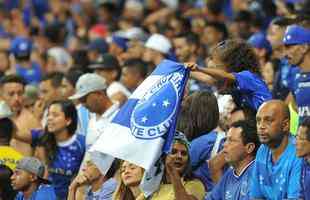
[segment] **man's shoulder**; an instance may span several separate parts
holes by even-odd
[[[55,197],[56,200],[56,196],[54,188],[50,185],[41,184],[38,189],[37,192],[38,197],[41,196],[46,198],[47,199]]]

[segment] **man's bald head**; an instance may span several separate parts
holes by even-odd
[[[270,109],[274,110],[276,114],[278,117],[282,116],[284,120],[285,119],[291,120],[290,119],[290,113],[289,108],[287,104],[285,104],[285,102],[281,100],[270,100],[265,102],[259,107],[258,111],[268,109],[268,110]]]
[[[266,144],[271,148],[277,148],[282,142],[284,137],[288,137],[289,133],[290,125],[290,113],[287,105],[283,101],[277,100],[272,100],[266,102],[262,104],[258,110],[256,115],[257,131],[259,138],[261,143]]]

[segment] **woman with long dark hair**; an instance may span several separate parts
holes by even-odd
[[[58,199],[67,199],[68,188],[73,177],[77,174],[85,152],[85,139],[81,134],[76,134],[78,116],[77,118],[77,112],[74,104],[68,100],[53,101],[48,107],[47,125],[44,130],[33,130],[28,137],[16,135],[16,138],[29,143],[36,147],[35,152],[35,156],[39,157],[42,161],[46,163],[48,171],[48,177],[55,189]]]
[[[192,174],[190,162],[189,148],[189,144],[184,134],[180,132],[176,132],[174,137],[174,141],[171,153],[166,156],[164,160],[165,162],[165,172],[160,187],[157,192],[154,193],[150,199],[153,200],[200,200],[204,199],[205,191],[203,183],[199,180],[194,178]]]

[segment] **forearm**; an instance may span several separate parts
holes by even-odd
[[[202,72],[191,72],[190,74],[191,78],[192,78],[200,82],[210,85],[215,85],[216,81],[217,80],[208,75]]]
[[[222,175],[223,171],[223,167],[224,167],[226,163],[223,152],[221,152],[214,157],[208,161],[208,165],[210,172],[212,180],[215,183],[217,183],[220,179]]]
[[[69,188],[69,190],[67,200],[76,200],[76,197],[77,187],[78,189],[77,185],[73,184],[71,184]]]
[[[178,176],[176,176],[171,179],[171,180],[173,187],[175,195],[175,200],[198,200],[195,197],[187,193],[187,191],[186,191],[184,186],[183,185],[180,177]]]
[[[206,68],[198,67],[197,70],[199,72],[201,72],[208,75],[217,80],[226,80],[230,83],[234,82],[235,80],[235,76],[231,73],[227,72],[224,70],[216,68],[212,68],[210,67]]]

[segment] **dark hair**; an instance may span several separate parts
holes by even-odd
[[[65,25],[57,22],[57,23],[48,24],[44,29],[43,31],[44,36],[51,42],[54,43],[59,44],[64,42],[66,36],[66,32]]]
[[[148,72],[147,65],[143,60],[139,59],[129,59],[125,61],[123,66],[134,70],[137,73],[144,79],[147,75]]]
[[[121,161],[119,159],[115,159],[112,163],[111,167],[110,168],[105,175],[106,178],[109,179],[113,177],[114,177],[115,174],[120,167],[120,165]]]
[[[197,45],[196,46],[198,47],[200,44],[199,36],[196,34],[192,32],[186,32],[188,33],[183,33],[176,36],[178,38],[185,38],[187,44]]]
[[[228,32],[227,28],[225,24],[220,22],[207,22],[205,26],[208,27],[212,27],[217,30],[217,31],[222,33],[222,36],[221,41],[227,39],[229,35]]]
[[[0,119],[0,139],[1,141],[9,143],[10,142],[12,138],[13,132],[15,128],[14,122],[11,119],[7,118],[2,118],[4,119]]]
[[[242,107],[236,106],[231,112],[231,114],[238,111],[242,111],[244,113],[245,119],[246,120],[256,120],[256,110],[252,109],[249,107]]]
[[[21,77],[17,75],[12,74],[10,75],[6,75],[2,77],[0,81],[0,85],[2,86],[7,83],[18,83],[24,86],[26,85],[26,81]]]
[[[78,80],[80,76],[84,74],[81,70],[77,69],[75,69],[71,68],[64,76],[63,78],[65,78],[74,88],[76,84],[76,83]]]
[[[216,46],[212,51],[212,56],[216,55],[223,63],[227,65],[228,70],[231,72],[239,72],[247,70],[251,71],[251,72],[259,74],[259,63],[255,53],[253,49],[250,44],[249,44],[245,41],[239,39],[235,39],[233,40],[226,40],[217,44]]]
[[[14,200],[16,195],[16,191],[14,190],[13,189],[11,185],[11,179],[9,178],[13,175],[13,171],[10,168],[5,165],[0,164],[0,199],[10,200]]]
[[[310,141],[310,117],[305,117],[302,121],[299,126],[302,126],[307,128],[307,140]]]
[[[206,2],[206,6],[211,13],[215,15],[217,15],[221,14],[223,10],[223,6],[224,2],[223,0],[209,0],[207,1]]]
[[[71,136],[75,134],[77,127],[78,121],[78,117],[76,108],[73,102],[69,100],[56,100],[58,101],[53,101],[48,107],[48,108],[52,105],[56,105],[54,104],[60,105],[61,109],[63,112],[65,116],[65,118],[67,118],[71,119],[71,122],[67,127],[68,132]],[[53,133],[48,132],[47,127],[45,127],[45,132],[38,142],[38,146],[41,146],[45,148],[48,155],[47,154],[47,159],[49,164],[54,160],[58,150],[57,143],[55,136]]]
[[[297,24],[307,29],[310,29],[310,16],[305,15],[301,15],[297,17],[297,22],[298,20]]]
[[[47,74],[42,78],[41,82],[50,80],[51,81],[51,85],[55,88],[59,88],[61,85],[62,80],[64,76],[64,74],[60,72],[54,72]]]
[[[231,124],[231,127],[237,128],[241,128],[242,129],[241,134],[243,144],[253,143],[255,144],[255,148],[253,152],[252,153],[253,156],[255,156],[258,149],[260,145],[260,142],[257,134],[257,130],[255,120],[241,120]]]
[[[272,24],[282,27],[285,27],[295,23],[295,22],[299,20],[295,17],[285,17],[279,16],[275,18],[271,21],[271,25]]]
[[[71,53],[73,61],[73,62],[74,67],[72,68],[78,68],[85,73],[90,71],[87,67],[90,63],[90,62],[87,56],[87,51],[82,49],[83,50],[78,50],[74,51]]]
[[[14,53],[14,56],[17,62],[25,62],[30,60],[31,56],[31,52],[30,52],[25,55],[19,55]]]
[[[219,119],[219,110],[217,100],[215,96],[212,92],[206,91],[197,91],[189,96],[183,101],[178,121],[177,126],[177,130],[183,132],[190,141],[198,137],[211,131],[217,127]]]
[[[246,10],[241,10],[237,12],[236,12],[234,16],[233,20],[237,22],[245,22],[250,23],[252,20],[253,15],[252,14],[250,11]]]

